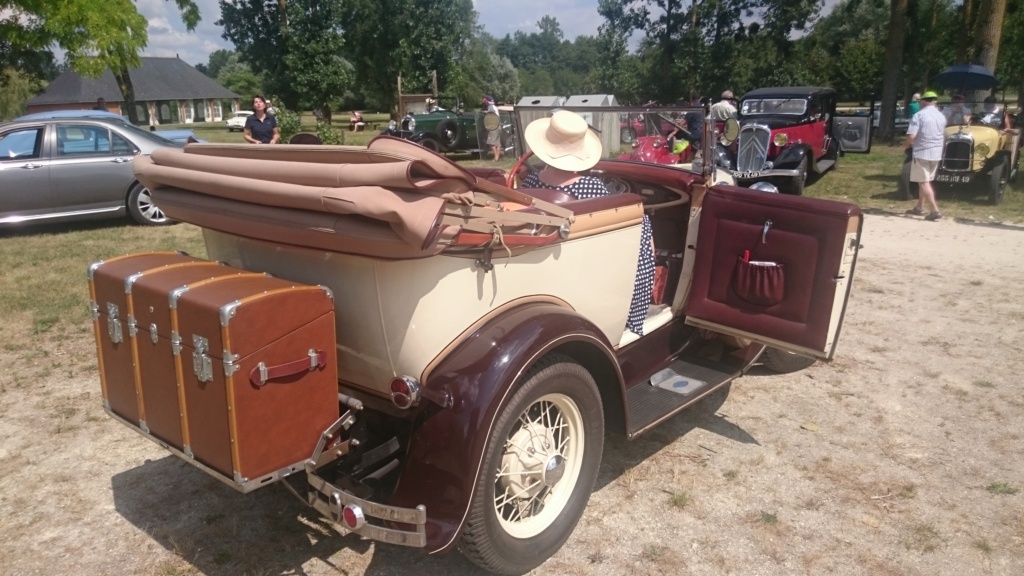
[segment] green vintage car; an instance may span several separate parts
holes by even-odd
[[[456,99],[445,101],[442,97],[426,113],[406,114],[399,121],[392,120],[382,134],[410,140],[436,152],[479,152],[487,150],[486,141],[488,128],[496,124],[501,131],[501,141],[503,150],[511,155],[514,146],[512,114],[512,107],[499,107],[499,116],[489,115],[483,109],[465,110],[462,102]]]

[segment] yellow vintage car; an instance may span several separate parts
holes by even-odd
[[[1005,102],[999,103],[991,96],[980,102],[962,101],[957,95],[995,88],[998,82],[986,69],[975,65],[956,65],[937,75],[933,80],[934,85],[950,89],[953,93],[952,102],[938,105],[947,118],[942,158],[936,178],[937,192],[953,190],[958,194],[969,193],[986,194],[991,204],[998,204],[1002,201],[1008,181],[1014,181],[1019,171],[1021,140],[1020,128],[1017,124],[1017,110],[1009,110]],[[910,182],[910,150],[902,169],[899,189],[904,200],[917,196],[916,184]]]

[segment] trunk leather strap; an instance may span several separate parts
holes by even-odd
[[[249,378],[251,383],[258,388],[265,385],[271,380],[296,375],[306,371],[312,371],[324,368],[326,363],[326,357],[322,350],[310,349],[305,358],[271,367],[267,367],[265,363],[261,362],[251,370]]]

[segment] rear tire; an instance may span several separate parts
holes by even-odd
[[[798,371],[809,367],[815,363],[816,359],[803,356],[776,348],[768,347],[762,354],[760,358],[761,363],[767,368],[777,373],[789,373]]]
[[[577,524],[586,506],[599,470],[603,447],[604,425],[601,397],[593,377],[582,366],[566,356],[554,354],[538,362],[526,375],[525,382],[501,411],[486,445],[481,472],[477,481],[459,548],[467,558],[487,570],[500,574],[522,574],[538,566],[561,548]]]
[[[152,196],[148,188],[137,182],[132,188],[128,195],[126,202],[129,214],[134,221],[142,225],[167,225],[175,222],[153,203]]]

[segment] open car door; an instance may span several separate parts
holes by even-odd
[[[863,220],[859,207],[850,204],[800,197],[766,193],[728,186],[715,186],[706,193],[700,218],[691,289],[685,307],[686,323],[751,340],[799,354],[830,360],[834,355],[852,283]]]

